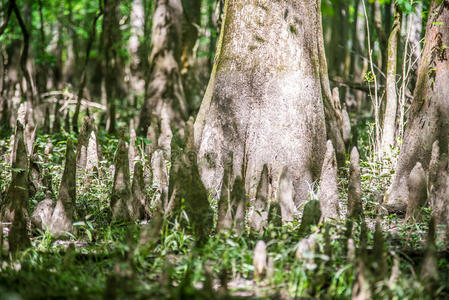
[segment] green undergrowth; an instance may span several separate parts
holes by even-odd
[[[379,199],[391,181],[390,162],[373,163],[362,149],[362,182],[365,222],[332,222],[312,227],[312,232],[318,245],[313,252],[307,252],[301,260],[295,257],[298,242],[304,238],[299,231],[299,220],[281,227],[272,225],[262,234],[255,234],[248,231],[241,234],[213,234],[199,247],[192,236],[187,215],[181,208],[172,219],[164,221],[160,240],[151,251],[143,251],[138,245],[139,236],[144,224],[139,223],[125,224],[110,223],[109,197],[112,186],[111,166],[118,138],[99,133],[103,156],[98,172],[86,179],[85,174],[78,174],[76,230],[67,241],[54,240],[48,232],[33,232],[31,248],[15,256],[2,252],[0,267],[0,299],[42,299],[46,298],[91,299],[107,298],[110,293],[121,299],[227,299],[236,298],[265,299],[351,299],[358,272],[357,265],[362,257],[368,271],[367,280],[371,285],[373,299],[424,299],[449,297],[449,264],[447,250],[440,240],[437,244],[439,276],[438,285],[429,293],[418,278],[425,251],[425,243],[431,211],[424,209],[420,222],[404,225],[403,216],[380,214]],[[64,165],[65,141],[73,136],[64,133],[53,136],[38,136],[35,152],[42,156],[48,139],[52,139],[55,149],[46,157],[41,157],[42,167],[50,170],[53,197],[57,194]],[[253,250],[258,239],[267,243],[267,254],[273,266],[264,278],[254,279]],[[8,162],[4,158],[0,162],[0,186],[3,192],[9,183],[10,169]],[[340,198],[342,207],[346,206],[347,178],[348,167],[340,170]],[[381,223],[383,239],[379,257],[379,245],[374,245],[374,225],[377,219]],[[353,238],[356,248],[356,260],[348,256],[348,237]],[[31,198],[30,211],[46,196],[38,192]],[[399,276],[395,281],[390,280],[395,259],[399,262]],[[379,261],[385,261],[386,270],[380,279]],[[1,140],[0,147],[7,154],[9,140]],[[143,147],[147,141],[139,138],[137,146]],[[152,187],[148,187],[148,193],[152,195]]]

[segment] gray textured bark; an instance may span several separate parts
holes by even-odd
[[[217,228],[217,232],[226,231],[230,231],[232,228],[232,211],[231,200],[232,182],[230,179],[230,166],[227,166],[224,171],[221,190],[220,193],[220,197],[218,201],[218,211]]]
[[[394,22],[392,31],[388,40],[388,49],[386,65],[386,104],[383,123],[382,138],[382,152],[388,156],[391,156],[391,147],[395,145],[396,122],[397,110],[397,104],[398,102],[396,88],[396,77],[397,55],[398,37],[399,37],[401,25],[400,24],[401,16],[400,9],[396,7]]]
[[[186,124],[184,131],[185,137],[184,141],[180,141],[180,145],[173,144],[172,148],[179,145],[182,150],[174,148],[172,155],[172,165],[170,169],[169,184],[169,189],[170,199],[176,199],[175,203],[176,207],[180,207],[181,199],[184,199],[185,210],[189,218],[190,223],[199,242],[203,242],[211,231],[213,223],[213,212],[209,205],[208,194],[201,180],[197,164],[196,151],[194,143],[193,118],[191,118]],[[237,202],[241,202],[241,192],[236,197],[231,192],[231,199]]]
[[[316,200],[311,200],[305,204],[300,227],[299,229],[299,233],[304,236],[305,235],[309,234],[311,230],[311,226],[316,225],[318,224],[321,217],[320,203]]]
[[[182,28],[181,66],[181,72],[186,101],[188,106],[189,112],[191,112],[198,108],[197,106],[202,99],[196,99],[198,94],[202,94],[201,89],[205,87],[205,83],[201,79],[199,75],[201,72],[199,62],[197,55],[199,44],[197,44],[199,31],[198,31],[201,21],[201,0],[182,0],[183,9]]]
[[[99,145],[95,131],[92,130],[88,143],[87,148],[86,157],[86,161],[85,170],[89,172],[94,171],[95,169],[99,170],[99,163],[101,155],[101,146]]]
[[[139,39],[143,36],[143,31],[145,19],[144,12],[144,5],[143,0],[133,0],[131,7],[130,20],[131,34],[129,40],[128,50],[132,55],[132,62],[135,66],[139,63],[138,59],[139,59],[138,51],[140,43]]]
[[[429,167],[428,183],[430,203],[435,220],[438,225],[445,225],[442,227],[447,227],[449,224],[449,211],[447,203],[449,198],[449,177],[448,158],[446,153],[443,153],[440,158],[438,143],[435,141],[432,151],[432,158]]]
[[[182,26],[183,9],[181,0],[157,0],[155,4],[151,41],[152,49],[150,56],[151,69],[146,98],[141,110],[140,115],[139,130],[144,132],[150,123],[152,115],[161,116],[164,105],[167,107],[167,111],[171,125],[182,125],[187,117],[187,107],[180,73],[180,69]]]
[[[143,166],[139,160],[134,166],[134,171],[133,175],[134,175],[131,189],[133,197],[134,205],[137,211],[136,212],[138,219],[142,219],[150,216],[150,207],[148,199],[148,196],[146,192],[144,179]]]
[[[362,196],[361,179],[361,173],[359,161],[360,157],[359,158],[359,153],[356,147],[353,147],[350,157],[350,174],[348,190],[348,217],[355,217],[359,216],[363,214],[363,210],[361,196]]]
[[[421,208],[426,204],[427,196],[427,189],[426,174],[419,161],[412,170],[409,176],[408,181],[408,188],[409,196],[406,214],[406,220],[417,220],[420,214]]]
[[[12,177],[10,185],[7,190],[6,201],[7,202],[1,205],[6,208],[2,215],[2,220],[8,222],[9,220],[12,224],[8,235],[10,250],[13,253],[17,251],[25,249],[31,245],[28,233],[28,194],[28,160],[25,147],[22,124],[18,121],[17,123],[14,142],[14,146],[12,158]]]
[[[270,199],[270,186],[269,173],[267,165],[265,164],[262,171],[258,185],[255,199],[250,202],[252,209],[252,211],[249,217],[249,224],[251,229],[257,232],[262,232],[267,225],[268,217],[268,207]]]
[[[23,212],[26,216],[28,208],[28,199],[29,195],[28,186],[28,160],[24,138],[24,129],[19,120],[17,123],[14,138],[12,143],[11,164],[12,169],[11,182],[6,192],[6,197],[2,205],[2,222],[12,222],[14,219],[16,211]]]
[[[130,176],[128,153],[128,148],[122,136],[120,139],[114,159],[115,171],[110,205],[112,210],[112,217],[114,221],[128,221],[137,219],[137,210],[134,206],[132,194],[129,180]]]
[[[240,176],[235,179],[233,186],[231,195],[232,203],[232,207],[234,212],[233,219],[233,227],[235,231],[239,234],[245,230],[246,203],[246,193],[245,189],[244,184]]]
[[[421,1],[417,1],[414,6],[415,10],[413,14],[408,15],[408,25],[410,29],[409,41],[411,54],[410,60],[412,64],[413,63],[410,76],[410,88],[412,91],[415,87],[417,79],[418,65],[419,67],[422,47],[421,48],[422,30],[423,30],[422,26],[423,22],[422,23],[423,4]]]
[[[289,167],[294,187],[296,204],[304,202],[308,195],[308,183],[319,177],[321,165],[324,157],[326,133],[320,79],[319,36],[321,35],[319,6],[317,1],[311,0],[301,2],[256,0],[251,1],[229,0],[225,5],[223,25],[212,75],[195,124],[195,142],[199,149],[198,156],[202,179],[209,190],[214,190],[221,185],[225,160],[229,152],[233,152],[233,177],[239,176],[244,169],[243,178],[250,196],[254,197],[263,166],[268,163],[275,174],[285,165]],[[272,186],[278,186],[278,182],[272,182]]]
[[[428,168],[431,157],[432,144],[437,140],[443,152],[447,154],[449,133],[449,91],[449,67],[447,55],[447,50],[443,46],[449,44],[449,27],[438,24],[449,24],[449,9],[445,2],[433,1],[429,12],[425,40],[425,44],[421,60],[416,88],[403,143],[399,157],[393,181],[385,200],[385,205],[390,211],[397,210],[405,210],[408,198],[407,179],[416,162],[420,162],[425,170]]]
[[[82,170],[86,170],[88,155],[89,139],[90,141],[91,134],[94,128],[94,119],[87,116],[85,116],[83,120],[82,127],[78,138],[78,142],[76,152],[76,165],[78,169]]]
[[[134,170],[135,160],[138,160],[139,158],[138,148],[136,147],[137,135],[134,126],[134,121],[132,120],[130,121],[129,136],[129,149],[128,153],[129,161],[129,169],[130,171]]]
[[[281,172],[279,181],[278,200],[281,210],[282,223],[286,223],[294,221],[294,219],[297,213],[297,210],[293,200],[294,192],[292,181],[287,167],[283,167]]]
[[[337,167],[335,155],[335,151],[332,144],[330,140],[327,143],[327,148],[321,174],[320,193],[319,199],[322,217],[325,220],[333,219],[338,220],[339,218],[338,194],[337,175]]]
[[[55,204],[53,200],[48,198],[38,203],[38,204],[35,208],[31,216],[31,223],[34,227],[43,231],[47,230],[51,221],[52,215],[54,210]]]
[[[107,128],[109,133],[114,133],[116,129],[116,121],[115,117],[116,111],[116,101],[124,95],[123,71],[121,67],[123,64],[123,60],[120,51],[120,45],[122,41],[121,32],[119,26],[121,17],[120,4],[120,0],[104,0],[103,11],[102,36],[102,47],[104,60],[102,73],[103,71],[107,100],[108,112],[108,123],[109,127]]]

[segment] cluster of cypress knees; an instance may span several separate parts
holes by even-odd
[[[196,159],[192,117],[186,124],[180,137],[172,132],[168,118],[163,111],[161,120],[153,119],[147,131],[147,139],[153,141],[143,150],[136,147],[136,134],[132,121],[129,130],[129,145],[125,140],[125,130],[121,129],[119,143],[115,154],[113,170],[114,176],[110,199],[111,221],[134,221],[151,219],[141,234],[140,244],[153,244],[158,241],[163,218],[168,217],[181,205],[180,199],[184,199],[183,206],[189,216],[194,234],[199,241],[204,241],[212,231],[213,221],[213,211],[210,206],[208,193],[201,180]],[[88,116],[84,118],[76,149],[70,138],[66,144],[65,165],[56,202],[51,196],[48,172],[39,168],[38,156],[33,154],[33,146],[36,132],[29,106],[23,105],[18,112],[14,136],[11,140],[11,181],[1,200],[1,223],[11,223],[8,238],[8,251],[15,252],[31,246],[29,232],[31,227],[47,230],[56,238],[62,238],[74,231],[73,224],[77,220],[76,201],[76,172],[89,176],[98,171],[102,154],[101,147],[97,140],[94,119]],[[252,231],[261,232],[271,223],[280,224],[291,222],[299,215],[295,204],[293,183],[287,167],[281,169],[276,199],[272,197],[269,166],[265,165],[261,174],[255,197],[250,200],[249,211],[243,175],[232,180],[232,163],[225,166],[218,207],[217,231],[229,231],[242,232],[249,226]],[[309,200],[304,207],[300,229],[304,236],[309,236],[299,242],[296,257],[307,260],[303,253],[314,248],[316,244],[314,236],[309,234],[311,226],[321,221],[340,218],[341,214],[338,196],[337,177],[338,170],[333,144],[328,140],[326,153],[322,168],[319,200]],[[428,176],[418,162],[408,178],[409,198],[405,220],[413,220],[419,217],[420,210],[427,198],[428,183],[434,197],[444,192],[447,174],[447,157],[440,157],[438,141],[433,145],[430,172]],[[363,218],[361,176],[358,151],[354,146],[350,155],[347,215],[348,220]],[[434,242],[435,238],[434,220],[432,219],[429,237],[428,251],[422,271],[423,276],[434,276],[436,267]],[[266,247],[263,241],[259,241],[255,249],[254,262],[256,278],[269,271],[271,263],[267,260]],[[30,217],[29,213],[29,200],[32,189],[47,188],[48,197],[38,203]],[[348,238],[348,253],[355,251],[354,240]],[[431,199],[437,212],[446,208],[436,205],[443,202]],[[146,186],[156,186],[150,199]],[[139,155],[145,155],[150,165],[142,164]],[[52,145],[48,144],[44,153],[49,154],[52,150]],[[134,170],[132,184],[130,180],[130,170]],[[2,228],[0,246],[4,245]],[[359,285],[363,285],[364,279],[358,277]],[[357,265],[363,269],[363,260]],[[381,230],[378,224],[376,232]]]

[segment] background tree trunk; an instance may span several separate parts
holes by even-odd
[[[386,105],[383,124],[382,141],[382,151],[389,157],[391,153],[391,146],[395,145],[396,120],[397,110],[397,106],[396,77],[397,55],[398,39],[401,27],[400,24],[401,16],[400,9],[396,6],[393,28],[388,41],[388,53],[386,59],[387,66],[386,77]]]
[[[118,98],[121,98],[123,89],[122,88],[123,73],[121,68],[122,62],[119,51],[120,51],[121,33],[119,28],[120,18],[120,0],[104,0],[103,13],[102,41],[104,65],[103,66],[103,74],[105,82],[108,110],[108,120],[109,124],[108,129],[109,133],[115,133],[115,124],[116,102]]]
[[[435,140],[439,141],[441,153],[447,153],[448,149],[449,127],[449,71],[448,54],[445,45],[449,45],[449,10],[447,1],[440,2],[435,0],[432,4],[427,25],[424,48],[418,73],[418,78],[408,124],[392,184],[385,200],[385,204],[389,210],[405,210],[408,198],[407,178],[418,161],[427,170],[431,156],[432,145]]]
[[[181,126],[187,118],[187,108],[180,72],[181,44],[182,33],[181,22],[183,15],[183,9],[181,0],[158,0],[156,3],[153,18],[153,27],[151,39],[152,50],[150,56],[151,72],[150,70],[149,84],[146,97],[140,113],[139,133],[145,133],[153,114],[160,118],[163,106],[167,105],[167,110],[171,124],[177,125]]]
[[[283,166],[289,166],[296,194],[295,199],[296,203],[305,201],[308,193],[308,183],[319,177],[325,150],[326,136],[323,104],[321,95],[319,46],[320,22],[319,2],[312,0],[294,2],[258,0],[249,1],[239,0],[228,0],[225,4],[223,23],[215,63],[207,91],[202,103],[195,125],[195,135],[202,178],[207,188],[212,189],[219,188],[229,153],[233,153],[233,178],[242,173],[247,188],[253,196],[264,164],[268,164],[276,175]],[[272,182],[273,186],[277,187],[277,182]]]

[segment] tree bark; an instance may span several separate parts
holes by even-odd
[[[129,39],[128,51],[130,52],[133,66],[137,66],[140,62],[138,52],[140,45],[139,39],[141,38],[143,34],[145,18],[144,13],[144,5],[143,0],[132,0],[130,19],[131,35]]]
[[[15,14],[21,30],[23,37],[23,48],[21,56],[20,63],[21,70],[26,81],[27,88],[24,97],[34,105],[37,99],[35,99],[35,94],[33,90],[34,88],[30,74],[27,65],[29,48],[29,44],[30,34],[26,27],[26,25],[23,19],[19,9],[15,0],[11,0],[10,4]]]
[[[296,195],[294,200],[297,204],[306,200],[308,193],[308,184],[319,177],[326,145],[326,134],[320,75],[320,39],[321,31],[319,2],[315,0],[300,1],[226,0],[223,21],[213,72],[195,124],[195,142],[199,149],[198,156],[202,178],[207,188],[211,190],[219,188],[229,153],[233,152],[232,174],[234,178],[242,173],[246,188],[253,197],[264,164],[270,165],[274,173],[278,173],[283,166],[289,166]],[[278,187],[278,182],[271,182],[274,187]]]
[[[198,109],[201,98],[195,101],[197,95],[201,94],[201,87],[205,88],[205,84],[201,84],[201,81],[199,77],[200,70],[199,69],[198,58],[196,54],[198,51],[198,47],[196,45],[198,38],[199,28],[201,21],[201,0],[182,0],[183,8],[182,38],[181,61],[181,72],[183,85],[185,93],[185,97],[188,107],[189,113]]]
[[[447,0],[441,2],[434,0],[429,11],[429,18],[427,25],[424,48],[418,73],[418,79],[404,139],[392,184],[385,200],[386,207],[390,210],[405,210],[408,198],[407,179],[411,171],[417,162],[421,163],[424,169],[428,169],[433,143],[438,139],[442,154],[448,152],[449,125],[449,72],[448,53],[445,45],[449,45],[449,5]]]
[[[101,4],[101,0],[99,2],[99,12],[95,16],[93,21],[89,38],[87,42],[85,56],[82,73],[77,95],[77,101],[73,117],[72,118],[72,127],[74,132],[78,134],[78,122],[82,99],[84,95],[84,89],[86,85],[87,81],[87,70],[89,62],[90,52],[96,36],[96,25],[98,20],[103,13],[103,8]]]
[[[116,129],[115,126],[116,118],[115,120],[116,104],[117,99],[121,97],[122,87],[122,71],[120,66],[122,63],[120,56],[120,49],[121,35],[119,27],[120,15],[120,0],[104,0],[103,9],[103,22],[102,33],[104,67],[103,72],[105,82],[108,110],[108,133],[114,133]]]
[[[379,44],[381,52],[381,70],[385,70],[387,59],[387,53],[388,43],[387,34],[384,29],[382,20],[382,13],[379,1],[374,1],[374,23],[378,39],[379,39]]]
[[[149,81],[146,98],[140,112],[139,132],[144,133],[149,125],[152,115],[160,117],[162,110],[165,104],[171,124],[181,126],[187,118],[187,107],[181,79],[180,68],[182,29],[181,23],[183,11],[181,0],[158,0],[156,3],[153,18],[153,26],[151,40],[152,50],[150,56],[150,61],[151,67]]]
[[[398,39],[401,27],[400,24],[401,17],[400,9],[396,6],[393,28],[388,41],[387,67],[386,74],[386,105],[383,123],[382,140],[382,152],[388,156],[391,156],[391,146],[395,145],[396,120],[397,110],[396,74]]]

